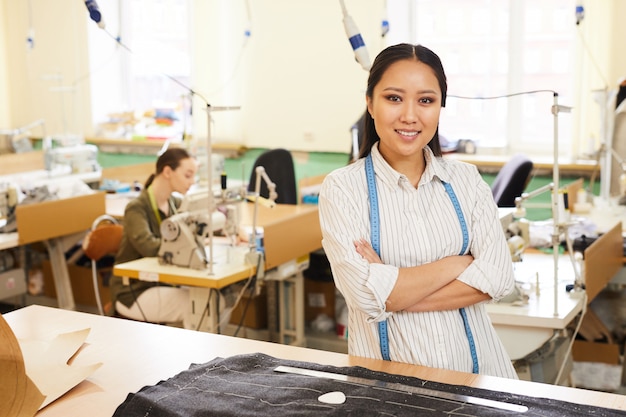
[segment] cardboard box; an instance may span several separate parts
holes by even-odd
[[[604,343],[592,341],[576,340],[573,345],[572,352],[574,361],[579,362],[594,362],[603,363],[611,365],[616,365],[620,364],[619,347],[616,343]]]
[[[18,296],[26,293],[27,289],[24,269],[19,268],[15,268],[13,269],[7,270],[0,273],[0,299],[5,299],[11,297]]]
[[[97,192],[81,196],[63,199],[47,201],[33,204],[21,205],[16,206],[16,218],[19,244],[22,245],[87,231],[91,228],[93,221],[99,216],[105,213],[105,192]]]
[[[90,306],[97,306],[93,284],[92,273],[91,268],[71,264],[67,265],[75,303]],[[111,301],[108,283],[108,279],[112,273],[112,268],[98,268],[98,281],[101,300],[103,306]],[[43,260],[42,267],[44,279],[44,295],[53,298],[57,298],[50,260]]]
[[[255,329],[262,329],[267,328],[267,294],[264,286],[259,295],[251,298],[248,294],[244,295],[234,310],[232,311],[229,323],[235,325],[239,325],[244,311],[248,304],[242,326]]]
[[[323,313],[335,321],[335,286],[333,281],[305,278],[305,321],[309,322],[314,320]]]
[[[622,375],[622,365],[620,365],[619,345],[612,343],[607,343],[591,341],[575,340],[572,350],[572,354],[574,361],[571,376],[575,386],[588,389],[599,390],[613,392],[620,387]]]

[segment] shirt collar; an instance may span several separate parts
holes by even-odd
[[[443,181],[449,182],[450,174],[447,162],[441,158],[435,156],[430,148],[426,146],[423,151],[425,156],[426,166],[425,172],[422,175],[419,185],[425,184],[434,180],[434,178],[438,178]],[[378,177],[385,183],[398,185],[405,176],[392,168],[385,160],[380,153],[378,148],[379,142],[376,142],[371,149],[372,158],[375,171]]]

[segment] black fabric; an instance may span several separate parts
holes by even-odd
[[[493,197],[498,207],[515,207],[515,198],[521,196],[525,189],[528,183],[533,166],[532,161],[527,157],[521,154],[517,154],[512,157],[502,168],[498,173],[491,186]]]
[[[553,417],[560,416],[626,416],[626,412],[582,405],[542,398],[531,397],[468,387],[431,382],[419,379],[371,371],[360,367],[341,368],[310,363],[282,360],[259,353],[235,356],[225,359],[218,358],[203,365],[192,365],[189,369],[166,381],[162,381],[154,386],[145,387],[135,394],[129,394],[125,402],[117,408],[114,417],[233,416],[331,416],[426,416],[449,415],[478,416],[509,416],[513,415]],[[383,381],[499,401],[528,407],[528,411],[521,413],[413,394],[379,387],[305,376],[275,372],[278,365],[290,366],[353,376],[378,381]],[[343,404],[331,405],[318,401],[319,395],[340,390],[347,396]]]
[[[255,162],[252,170],[248,187],[248,191],[254,191],[256,184],[256,167],[262,166],[272,182],[276,184],[276,190],[277,196],[276,203],[281,204],[298,204],[294,162],[291,153],[285,149],[279,148],[266,151],[260,155]],[[269,197],[269,191],[265,182],[261,179],[260,196],[267,198]]]

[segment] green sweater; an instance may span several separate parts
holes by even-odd
[[[125,209],[123,223],[124,231],[120,247],[115,258],[115,264],[121,263],[145,257],[157,257],[161,242],[160,224],[153,210],[148,192],[144,188],[138,197],[129,202]],[[111,299],[114,307],[117,300],[128,307],[132,305],[137,297],[148,288],[158,285],[166,285],[161,283],[130,280],[130,285],[124,285],[121,277],[113,276],[110,282]],[[176,213],[176,209],[180,206],[182,200],[172,196],[169,201],[170,207],[170,213]],[[169,217],[159,210],[160,215],[162,219]]]

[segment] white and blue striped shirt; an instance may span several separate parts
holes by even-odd
[[[472,373],[472,357],[462,318],[458,310],[416,313],[410,312],[387,312],[384,305],[396,282],[399,268],[421,265],[449,256],[458,255],[463,245],[463,237],[457,213],[441,181],[450,182],[466,220],[469,237],[469,252],[475,260],[457,279],[489,295],[496,300],[510,293],[514,285],[512,262],[490,188],[481,177],[475,166],[457,161],[435,158],[428,146],[424,149],[426,168],[417,187],[412,186],[405,176],[397,172],[381,157],[376,144],[371,151],[376,178],[380,223],[380,256],[385,264],[370,264],[356,252],[353,242],[362,238],[371,242],[368,191],[363,158],[348,166],[335,170],[324,179],[319,198],[319,209],[324,249],[330,261],[335,284],[346,300],[349,310],[349,354],[382,359],[377,322],[388,319],[390,360]],[[517,376],[509,358],[491,323],[483,303],[465,307],[474,339],[481,374],[513,378]]]

